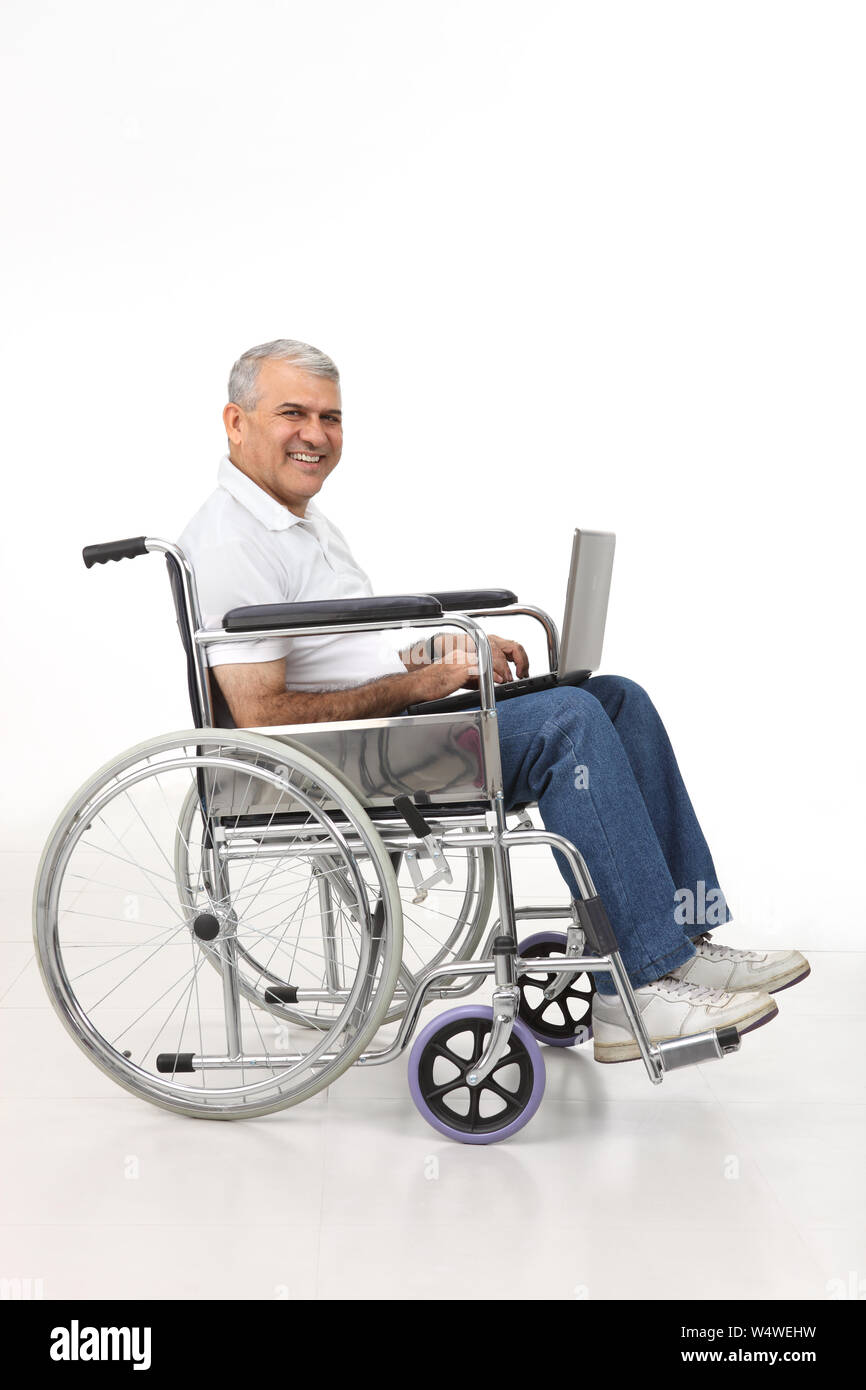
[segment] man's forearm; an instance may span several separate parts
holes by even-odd
[[[258,697],[232,714],[238,724],[247,727],[323,722],[380,717],[398,713],[413,701],[428,698],[421,672],[413,670],[380,678],[362,685],[343,690],[312,692],[283,691]]]

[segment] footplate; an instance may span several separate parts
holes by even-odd
[[[664,1072],[706,1061],[718,1059],[740,1049],[741,1041],[738,1029],[732,1025],[689,1036],[653,1044],[652,1051],[657,1054]]]

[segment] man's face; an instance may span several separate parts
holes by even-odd
[[[297,515],[304,516],[307,501],[316,494],[341,457],[342,445],[341,395],[337,382],[308,373],[286,361],[266,360],[261,364],[257,384],[257,405],[249,412],[230,402],[225,408],[223,416],[229,440],[230,460],[263,489]]]

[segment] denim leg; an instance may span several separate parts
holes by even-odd
[[[679,919],[692,936],[731,919],[713,860],[679,770],[671,743],[660,717],[646,691],[632,680],[614,675],[591,677],[583,686],[599,700],[613,724],[626,753],[678,894]]]
[[[583,855],[616,933],[624,963],[635,986],[655,980],[694,955],[694,948],[684,928],[675,920],[674,881],[622,740],[599,699],[587,687],[558,687],[500,703],[497,709],[506,806],[526,801],[537,801],[545,827],[570,839]],[[579,896],[576,882],[562,855],[554,851],[555,860],[574,898]],[[600,973],[596,981],[602,993],[613,993],[608,976]]]

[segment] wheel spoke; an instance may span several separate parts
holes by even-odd
[[[476,1127],[480,1118],[480,1087],[469,1087],[469,1094],[470,1100],[468,1116],[467,1117],[470,1129],[474,1130]]]
[[[432,1100],[438,1099],[457,1090],[466,1088],[467,1084],[463,1076],[461,1075],[451,1081],[435,1087],[426,1093],[428,1098]]]
[[[453,1063],[462,1069],[467,1069],[471,1064],[471,1060],[461,1056],[448,1047],[446,1043],[440,1040],[433,1039],[430,1044],[431,1051]]]
[[[521,1111],[523,1107],[521,1103],[514,1093],[500,1086],[489,1075],[482,1084],[483,1089],[491,1091],[505,1103],[506,1108],[505,1112],[499,1112],[501,1117],[502,1113],[513,1115]]]

